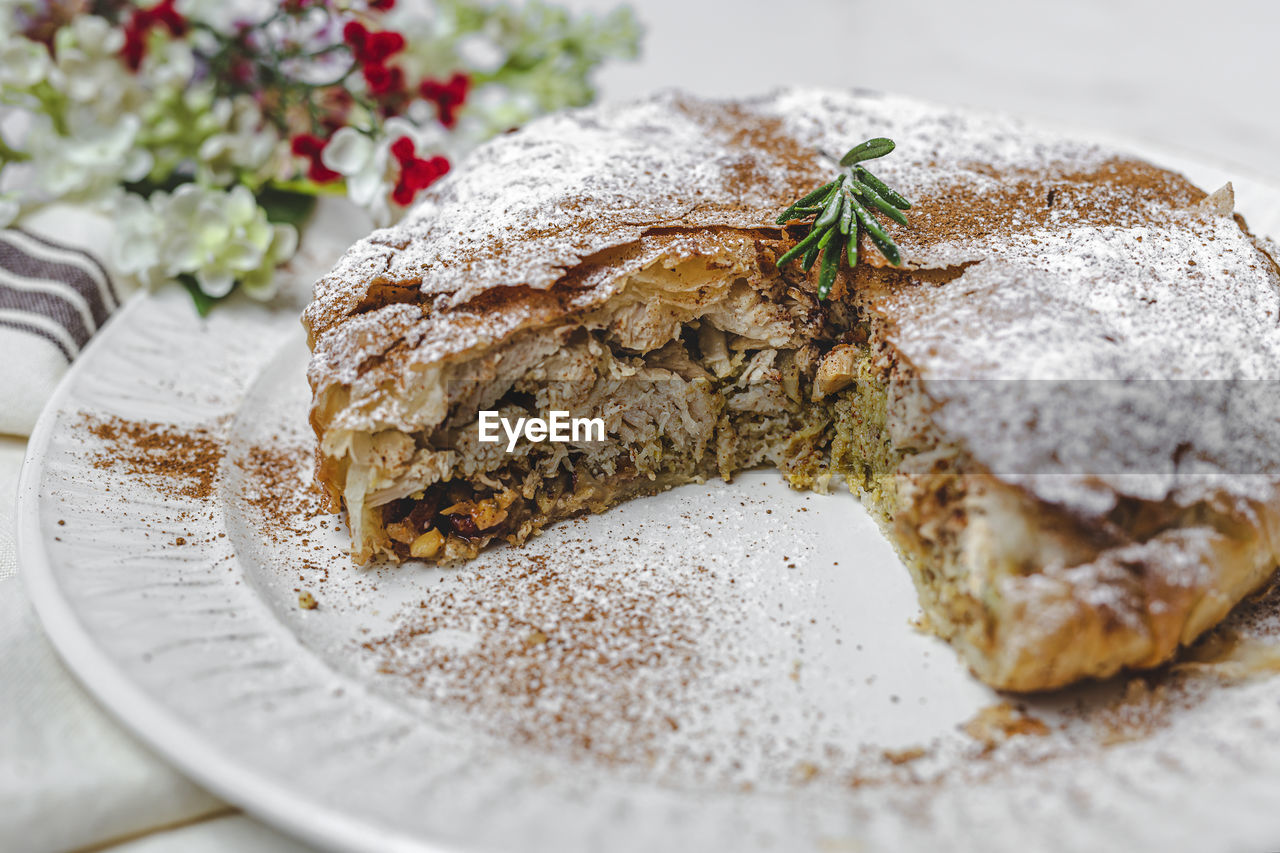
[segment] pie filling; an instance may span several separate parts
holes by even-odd
[[[395,429],[339,437],[345,453],[344,493],[359,558],[421,559],[442,563],[468,560],[494,542],[521,543],[551,523],[587,512],[599,512],[630,498],[763,465],[777,467],[792,487],[825,492],[839,478],[861,498],[911,567],[935,627],[947,636],[983,620],[983,609],[971,593],[961,552],[968,498],[959,455],[924,429],[893,429],[917,391],[851,304],[837,300],[819,304],[808,289],[795,287],[758,258],[746,269],[720,269],[721,263],[660,265],[627,282],[611,317],[583,316],[575,325],[536,333],[555,342],[513,339],[505,345],[521,357],[504,359],[502,348],[442,379],[452,404],[441,424],[415,433]],[[569,443],[519,441],[510,452],[505,433],[493,444],[479,441],[478,410],[496,410],[509,422],[558,410],[605,421],[605,441]],[[493,365],[518,360],[523,369],[504,380]],[[648,315],[627,314],[628,291]],[[904,513],[911,516],[910,524],[894,524]]]
[[[1200,505],[1178,509],[1122,499],[1106,524],[1060,512],[978,467],[936,431],[927,396],[867,317],[839,298],[819,304],[808,289],[784,281],[762,257],[746,262],[698,258],[660,263],[627,280],[604,314],[586,312],[551,327],[526,329],[424,381],[448,400],[445,416],[420,431],[393,428],[372,432],[332,430],[321,445],[349,513],[355,556],[452,562],[470,559],[492,542],[520,543],[551,523],[680,485],[764,465],[776,467],[793,487],[823,492],[842,478],[876,518],[914,576],[927,627],[952,642],[986,682],[1014,690],[1056,687],[1086,675],[1106,676],[1126,665],[1153,666],[1226,614],[1228,596],[1180,601],[1195,588],[1167,584],[1143,566],[1166,547],[1220,563],[1229,582],[1244,587],[1261,583],[1274,565],[1271,549],[1231,514]],[[559,410],[605,422],[605,440],[571,442],[479,440],[478,411],[494,409],[510,422]],[[1143,608],[1151,600],[1171,601],[1188,614],[1175,622]],[[1142,647],[1112,643],[1119,625],[1141,638]],[[853,288],[875,287],[871,278],[902,274],[861,270]],[[1071,603],[1087,594],[1110,604],[1084,610]]]
[[[438,378],[449,401],[447,417],[423,430],[388,429],[370,433],[333,433],[326,441],[351,518],[358,559],[376,555],[447,562],[469,559],[493,541],[520,543],[550,523],[585,512],[598,512],[623,500],[764,465],[777,467],[793,487],[826,491],[837,474],[874,502],[880,480],[901,457],[885,430],[888,361],[878,361],[852,306],[836,301],[820,304],[809,290],[785,281],[762,256],[743,263],[739,244],[723,257],[657,263],[633,276],[609,304],[608,315],[588,313],[552,328],[527,330]],[[496,411],[508,424],[558,411],[603,421],[605,440],[563,442],[519,440],[480,441],[479,411]]]
[[[829,451],[836,436],[837,412],[831,401],[809,402],[818,354],[816,347],[797,349],[757,348],[745,340],[725,341],[725,333],[708,323],[686,325],[681,336],[655,352],[642,355],[613,350],[589,333],[579,332],[562,355],[588,363],[591,375],[583,380],[521,380],[493,406],[509,423],[554,409],[605,421],[606,440],[580,443],[531,442],[523,438],[509,454],[505,434],[497,444],[479,444],[476,421],[417,438],[460,450],[473,462],[493,462],[471,474],[440,482],[381,506],[381,520],[395,556],[447,560],[470,558],[494,539],[519,543],[549,523],[584,512],[598,512],[625,499],[720,475],[727,479],[738,471],[768,463],[779,468],[794,487],[824,489],[832,474]],[[713,340],[719,349],[710,359],[701,348]]]

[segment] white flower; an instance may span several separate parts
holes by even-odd
[[[58,30],[54,38],[55,74],[51,76],[51,82],[77,104],[95,109],[102,120],[118,118],[122,111],[130,110],[144,99],[140,83],[120,60],[119,54],[124,42],[123,31],[102,18],[94,15],[78,15],[67,25]]]
[[[393,206],[390,195],[396,181],[400,167],[390,152],[391,145],[402,137],[409,137],[414,143],[415,152],[421,157],[426,152],[448,152],[444,144],[448,138],[435,122],[423,127],[399,118],[391,118],[384,124],[384,136],[377,140],[350,127],[341,128],[332,137],[322,153],[323,164],[344,176],[348,198],[368,212],[376,225],[380,227],[392,223],[400,209]]]
[[[261,111],[251,96],[242,95],[229,102],[220,99],[219,104],[227,104],[229,115],[222,131],[213,134],[201,143],[198,153],[201,176],[209,182],[222,185],[231,182],[239,171],[255,173],[264,167],[275,152],[279,139],[275,129],[263,124]]]
[[[34,115],[24,147],[29,152],[37,185],[53,198],[73,195],[88,196],[99,194],[120,183],[139,180],[147,175],[152,165],[151,154],[135,146],[140,127],[138,116],[127,114],[119,116],[111,123],[101,123],[94,109],[71,108],[65,116],[66,135],[59,133],[47,115]]]
[[[291,225],[270,225],[247,187],[237,186],[226,192],[204,188],[196,184],[184,184],[162,202],[170,232],[163,251],[169,275],[193,273],[202,291],[215,298],[227,295],[237,281],[244,280],[252,295],[261,299],[271,295],[273,280],[269,274],[277,264],[291,256],[296,247],[297,235]]]
[[[186,88],[191,82],[196,70],[195,56],[192,47],[184,41],[172,40],[162,40],[147,53],[138,72],[138,76],[149,90],[162,95],[171,92],[179,92]]]
[[[454,45],[454,50],[465,68],[471,71],[486,73],[497,72],[507,62],[507,51],[486,33],[474,32],[459,38]]]
[[[276,224],[271,226],[271,239],[264,253],[264,259],[257,268],[246,273],[240,279],[242,289],[252,298],[264,300],[273,296],[278,288],[275,272],[277,267],[291,258],[297,252],[299,236],[295,227],[285,224]]]
[[[133,193],[121,193],[111,209],[116,223],[116,238],[112,249],[115,268],[123,274],[134,277],[141,285],[150,288],[156,287],[166,279],[162,253],[164,240],[169,229],[162,214],[153,203]]]
[[[46,78],[51,65],[48,52],[44,46],[20,35],[0,36],[0,87],[10,87],[16,89],[29,89]]]
[[[257,0],[178,0],[177,11],[189,20],[201,22],[221,32],[228,33],[234,31],[238,23],[258,22],[272,14],[274,4]]]
[[[358,205],[369,211],[377,225],[386,224],[390,218],[390,212],[385,201],[393,185],[387,178],[387,151],[369,136],[351,127],[343,127],[336,132],[322,152],[321,159],[326,167],[344,175],[348,197]]]
[[[232,115],[232,105],[228,100],[216,97],[212,82],[203,80],[170,98],[152,98],[141,108],[141,115],[145,124],[149,141],[155,145],[179,143],[192,139],[200,139],[224,129]]]
[[[114,258],[117,268],[150,287],[181,275],[191,275],[204,293],[216,298],[224,296],[238,283],[251,297],[266,300],[275,292],[275,268],[293,255],[297,247],[297,231],[290,225],[270,224],[248,189],[238,185],[227,192],[190,183],[178,187],[172,194],[157,192],[148,200],[126,193],[116,206],[119,229]]]

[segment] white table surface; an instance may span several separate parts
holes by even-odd
[[[872,3],[855,0],[735,0],[637,0],[633,5],[648,28],[645,57],[638,63],[607,68],[598,79],[605,99],[623,99],[669,85],[714,96],[752,94],[786,84],[870,87],[1025,115],[1068,127],[1107,132],[1209,155],[1238,165],[1241,170],[1280,178],[1280,100],[1274,92],[1280,76],[1280,4],[1263,0],[1220,0],[1214,3],[1128,0],[1075,0],[1069,3],[1004,0]],[[181,778],[105,716],[62,669],[20,593],[12,546],[12,515],[17,473],[26,445],[21,437],[0,437],[0,642],[6,653],[0,664],[0,848],[19,850],[110,850],[116,853],[229,850],[278,853],[305,849],[216,801]],[[61,832],[59,814],[82,814],[87,810],[98,815],[87,830]],[[609,0],[567,0],[570,8],[602,10],[615,5]]]

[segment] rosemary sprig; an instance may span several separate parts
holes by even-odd
[[[781,256],[776,263],[780,268],[800,256],[803,269],[808,273],[821,254],[822,262],[819,273],[818,298],[825,299],[829,294],[837,273],[842,252],[850,270],[857,265],[860,234],[865,233],[871,242],[893,266],[902,264],[899,248],[881,226],[877,213],[903,225],[909,221],[902,211],[912,207],[909,202],[860,164],[865,161],[882,157],[894,150],[896,144],[888,138],[874,138],[854,146],[838,162],[844,170],[836,179],[813,190],[778,215],[777,224],[782,225],[814,217],[808,234]]]

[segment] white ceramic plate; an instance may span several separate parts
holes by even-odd
[[[691,486],[553,529],[523,550],[495,549],[464,569],[349,567],[339,524],[306,514],[306,350],[294,303],[267,308],[235,301],[201,321],[177,289],[129,303],[78,360],[33,434],[19,498],[19,556],[33,600],[56,647],[91,692],[143,740],[214,792],[284,830],[326,848],[350,850],[784,850],[1263,849],[1280,843],[1280,683],[1235,660],[1226,665],[1083,688],[992,712],[1006,698],[973,681],[946,646],[911,627],[917,610],[908,575],[852,497],[796,494],[772,472],[750,472],[731,484]],[[122,460],[85,426],[109,417],[202,429],[221,457],[210,498],[187,497],[164,475]],[[1280,188],[1237,177],[1238,205],[1257,231],[1280,234]],[[1144,153],[1212,189],[1228,179],[1228,170],[1158,152]],[[1274,595],[1232,618],[1245,637],[1273,632]],[[315,596],[317,609],[299,607],[300,590]],[[264,459],[278,479],[264,494]],[[303,282],[319,271],[302,263],[295,276]]]

